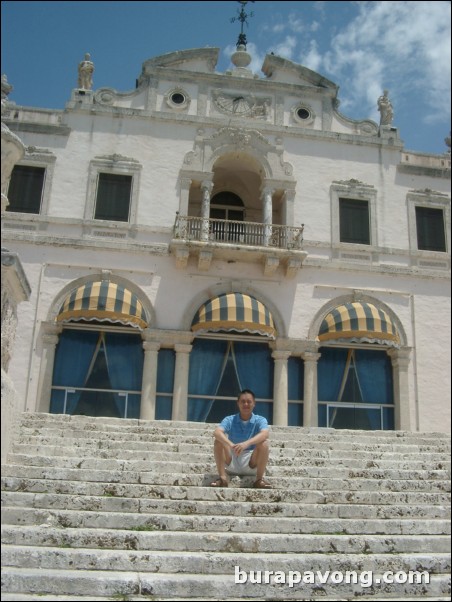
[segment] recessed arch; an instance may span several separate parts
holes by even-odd
[[[331,344],[334,339],[338,340],[341,338],[340,334],[328,337],[326,332],[319,338],[322,328],[325,329],[325,320],[332,312],[338,308],[344,308],[344,313],[347,313],[345,308],[350,305],[356,304],[360,304],[364,306],[371,306],[370,310],[375,317],[374,329],[376,327],[375,336],[369,338],[375,342],[379,339],[381,343],[390,345],[396,347],[407,347],[407,341],[406,333],[402,323],[399,318],[391,308],[379,300],[371,296],[360,294],[361,295],[351,294],[341,296],[329,301],[318,311],[311,324],[309,331],[309,339],[316,340],[319,345]],[[383,324],[384,320],[388,322],[389,329],[395,331],[386,336],[378,337],[379,329],[386,328]],[[351,331],[344,338],[349,340],[350,344],[357,343],[361,335],[356,335]],[[366,337],[364,333],[361,337],[363,343],[370,341],[365,341]],[[380,316],[381,324],[378,324],[378,315]],[[361,311],[369,311],[367,307]]]
[[[199,308],[210,299],[229,293],[240,293],[251,296],[263,304],[268,309],[272,316],[275,330],[278,338],[287,336],[285,323],[282,314],[276,305],[265,295],[251,287],[244,284],[234,282],[227,285],[216,285],[195,295],[187,306],[184,312],[182,322],[182,327],[184,331],[191,331],[192,322]]]
[[[64,324],[69,322],[92,321],[138,327],[141,331],[155,324],[155,317],[153,308],[149,300],[140,288],[125,278],[109,273],[99,273],[77,279],[64,287],[56,297],[49,311],[48,318],[49,322]]]
[[[191,330],[196,333],[219,332],[233,332],[249,334],[256,334],[272,338],[276,338],[276,331],[272,314],[265,305],[252,296],[236,292],[234,293],[227,293],[211,298],[200,307],[196,313],[191,325]]]

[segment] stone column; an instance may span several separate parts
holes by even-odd
[[[321,353],[305,352],[300,355],[304,361],[304,378],[303,423],[304,427],[318,427],[318,377],[317,373],[318,361],[321,357]]]
[[[276,350],[272,352],[272,357],[274,360],[274,382],[273,395],[274,399],[273,404],[273,424],[279,426],[288,426],[288,359],[291,354],[290,351]]]
[[[285,190],[283,196],[283,208],[282,223],[287,226],[294,226],[294,210],[295,190],[289,189],[291,190]]]
[[[274,191],[269,187],[267,186],[262,189],[262,220],[264,224],[264,228],[263,243],[264,246],[269,246],[272,230],[271,226],[273,217],[272,196]]]
[[[395,429],[400,430],[411,431],[413,427],[414,408],[411,407],[409,392],[409,385],[408,370],[410,359],[411,349],[406,348],[404,349],[392,349],[387,352],[390,357],[393,368],[393,382],[395,413]]]
[[[190,178],[181,178],[180,183],[180,193],[179,214],[183,217],[188,216],[189,202],[189,197],[190,189],[192,181]]]
[[[43,332],[42,339],[42,357],[40,367],[39,380],[36,411],[41,412],[49,412],[50,406],[52,382],[56,347],[59,340],[59,336],[62,331],[62,325],[49,322],[42,322]]]
[[[155,420],[156,398],[157,376],[158,354],[160,347],[160,343],[152,342],[146,340],[143,342],[144,356],[142,383],[141,403],[140,418],[144,420]]]
[[[173,394],[172,420],[177,421],[187,421],[188,405],[188,388],[189,366],[189,355],[193,345],[185,344],[175,344],[174,348],[176,353],[175,372]]]
[[[294,236],[292,228],[294,224],[294,208],[295,190],[285,190],[283,195],[282,216],[282,224],[286,226],[283,246],[286,248],[292,248],[294,241]]]
[[[202,207],[201,211],[202,221],[202,227],[201,240],[207,241],[209,238],[209,229],[210,207],[210,202],[211,192],[214,184],[210,181],[206,180],[201,183],[202,199]]]

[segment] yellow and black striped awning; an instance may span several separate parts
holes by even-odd
[[[214,332],[228,332],[232,331],[246,333],[263,335],[273,338],[277,335],[272,315],[265,305],[250,295],[239,293],[228,293],[213,298],[203,304],[197,312],[191,326],[192,331],[197,333]]]
[[[388,313],[372,304],[364,302],[350,302],[335,308],[325,316],[320,327],[318,338],[320,342],[344,340],[350,342],[382,343],[397,346],[400,342],[400,337],[395,325]]]
[[[72,291],[65,300],[56,319],[58,322],[91,321],[115,323],[142,328],[146,328],[148,324],[143,306],[136,294],[120,284],[114,283],[106,280],[85,283]]]

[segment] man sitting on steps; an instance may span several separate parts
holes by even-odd
[[[256,477],[253,487],[260,489],[272,489],[271,485],[263,479],[269,456],[269,446],[267,440],[269,436],[269,428],[266,418],[252,413],[256,403],[254,393],[248,389],[244,389],[239,395],[237,403],[239,409],[239,413],[225,417],[214,432],[214,454],[219,476],[210,486],[215,487],[228,487],[227,473],[241,475],[255,475]]]

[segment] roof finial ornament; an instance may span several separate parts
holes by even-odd
[[[241,31],[238,37],[238,40],[236,46],[238,50],[241,45],[246,51],[247,41],[246,36],[244,32],[244,24],[248,25],[248,17],[253,17],[253,11],[248,14],[245,12],[245,8],[249,1],[254,2],[254,0],[238,0],[238,1],[242,8],[238,12],[238,16],[231,19],[231,23],[234,23],[236,21],[241,21]]]

